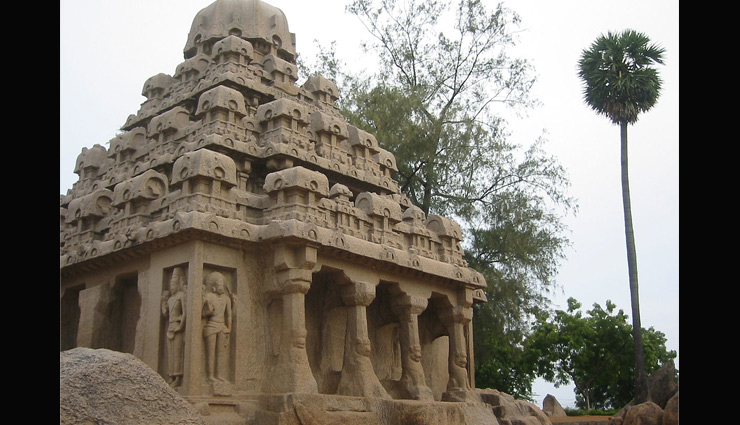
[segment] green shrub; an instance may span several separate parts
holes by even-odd
[[[564,408],[567,416],[611,416],[615,415],[618,411],[617,409],[607,410],[596,409],[584,410],[580,409]]]

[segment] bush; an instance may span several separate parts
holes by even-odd
[[[594,409],[584,410],[580,409],[564,408],[567,416],[611,416],[615,415],[618,411],[617,409],[608,410]]]

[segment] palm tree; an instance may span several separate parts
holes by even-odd
[[[665,50],[651,43],[649,38],[643,34],[632,30],[626,30],[621,33],[608,32],[606,36],[600,35],[591,46],[583,51],[579,63],[579,76],[584,82],[584,97],[587,104],[599,114],[603,114],[620,127],[621,141],[621,171],[623,204],[626,240],[635,350],[635,405],[649,400],[642,339],[639,308],[638,279],[635,243],[632,223],[628,173],[627,126],[636,122],[640,113],[648,110],[654,106],[660,94],[661,82],[657,70],[650,67],[654,63],[663,64],[662,56]]]

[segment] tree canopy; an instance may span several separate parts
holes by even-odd
[[[508,52],[515,43],[520,17],[500,4],[489,11],[481,0],[461,0],[453,5],[445,1],[354,0],[346,8],[366,26],[371,39],[365,46],[366,57],[377,58],[378,68],[372,75],[346,72],[340,55],[331,47],[322,49],[318,64],[303,64],[310,71],[334,79],[340,89],[339,107],[350,123],[375,135],[380,145],[395,155],[399,171],[394,176],[404,194],[427,214],[441,214],[457,220],[464,232],[465,260],[486,277],[488,303],[477,305],[473,321],[477,387],[493,386],[505,392],[515,393],[485,372],[497,369],[503,343],[519,344],[526,331],[528,316],[535,307],[541,308],[549,302],[545,294],[555,288],[555,276],[565,248],[570,244],[562,218],[577,211],[576,201],[566,193],[570,185],[566,171],[546,149],[546,141],[542,136],[526,145],[512,143],[503,112],[525,111],[537,104],[529,93],[536,80],[532,66],[525,60],[511,57]],[[526,394],[527,387],[515,391]],[[523,384],[531,387],[531,379]]]
[[[659,98],[662,82],[657,70],[651,65],[662,64],[665,50],[654,43],[644,34],[633,30],[626,30],[620,33],[609,32],[605,35],[600,35],[589,48],[583,51],[578,64],[578,74],[584,84],[583,94],[585,102],[599,114],[604,115],[615,124],[634,124],[638,119],[639,114],[652,108]]]
[[[634,393],[633,379],[634,367],[634,347],[631,326],[628,322],[628,317],[621,309],[616,311],[616,305],[607,299],[604,308],[596,303],[585,315],[580,310],[581,304],[573,298],[569,298],[567,311],[558,310],[551,314],[543,311],[537,314],[532,333],[526,339],[522,364],[533,366],[533,373],[558,386],[574,383],[576,393],[576,406],[586,409],[602,409],[621,408],[632,400]],[[647,373],[652,372],[669,360],[676,357],[676,351],[667,351],[665,335],[651,327],[643,330]]]

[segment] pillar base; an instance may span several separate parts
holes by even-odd
[[[480,396],[475,392],[471,390],[467,389],[454,389],[446,391],[442,394],[442,401],[461,402],[480,402],[481,400]]]
[[[434,401],[434,396],[432,391],[425,383],[419,384],[415,383],[410,379],[406,379],[402,377],[400,384],[404,392],[404,396],[408,398],[413,400]]]
[[[279,363],[272,368],[263,387],[265,392],[272,394],[301,393],[310,394],[318,394],[318,387],[316,381],[312,373],[307,359],[305,350],[293,349],[290,354],[291,359],[287,359]]]
[[[218,396],[231,396],[233,392],[233,384],[226,381],[215,380],[210,383],[212,389],[213,395]]]
[[[339,395],[378,398],[391,398],[376,376],[369,358],[360,356],[353,359],[351,367],[346,367],[341,376],[337,391]]]

